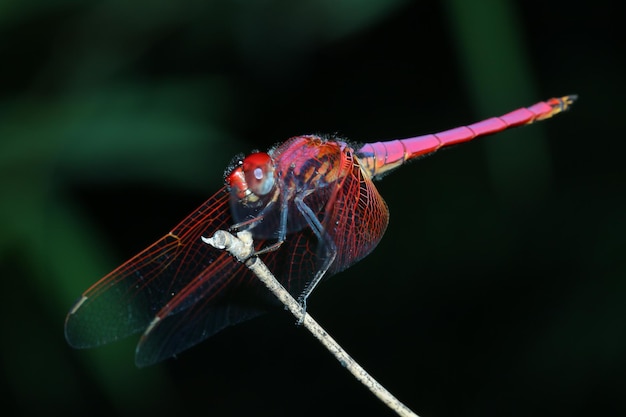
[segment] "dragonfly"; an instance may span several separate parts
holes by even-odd
[[[66,341],[75,348],[92,348],[142,332],[135,353],[135,363],[141,368],[177,355],[227,327],[248,320],[276,307],[277,303],[246,267],[227,253],[203,242],[202,237],[212,236],[217,230],[250,231],[254,240],[254,249],[286,289],[306,308],[306,301],[320,281],[346,269],[372,252],[380,241],[388,225],[389,209],[373,182],[406,163],[446,147],[505,130],[550,118],[568,109],[577,97],[572,95],[547,100],[472,124],[436,133],[403,139],[359,145],[332,137],[309,135],[293,137],[265,152],[256,152],[233,161],[226,172],[224,186],[163,237],[102,278],[84,292],[69,311],[65,324]]]

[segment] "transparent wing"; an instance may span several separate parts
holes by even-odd
[[[213,271],[212,279],[216,281],[223,280],[237,265],[233,262],[226,262],[227,255],[203,243],[199,237],[206,235],[211,235],[217,230],[227,228],[232,222],[228,205],[229,194],[222,188],[166,235],[97,282],[84,293],[70,311],[66,319],[65,328],[66,338],[72,346],[82,348],[91,347],[114,341],[144,330],[158,312],[180,292],[199,276],[208,271]],[[188,306],[179,303],[178,308],[183,309]]]

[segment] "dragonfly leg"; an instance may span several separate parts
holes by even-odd
[[[254,252],[253,255],[254,256],[271,252],[278,250],[280,247],[284,242],[284,240],[281,240]]]
[[[304,201],[302,197],[298,197],[294,199],[300,212],[305,218],[307,222],[315,234],[321,246],[326,253],[323,257],[323,261],[312,280],[306,284],[305,288],[299,296],[298,301],[302,309],[302,317],[298,324],[302,324],[306,313],[307,299],[319,283],[335,260],[337,251],[334,241],[325,231],[314,212],[310,208]]]
[[[228,228],[229,232],[238,232],[244,230],[249,230],[253,228],[262,221],[264,217],[261,215],[232,225]]]
[[[265,216],[261,215],[256,217],[234,224],[229,227],[229,232],[250,231],[261,222],[262,222]],[[251,256],[254,256],[275,251],[279,249],[284,242],[285,239],[284,236],[281,238],[279,237],[278,241],[272,244],[254,252]]]

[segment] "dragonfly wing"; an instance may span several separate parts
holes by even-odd
[[[173,356],[197,344],[227,327],[251,319],[268,311],[279,307],[279,303],[275,298],[245,266],[224,252],[221,257],[170,301],[155,317],[142,336],[136,350],[136,365],[147,366]],[[262,259],[275,276],[294,297],[298,296],[315,271],[315,255],[310,245],[317,240],[308,228],[300,232],[288,235],[287,240],[278,250],[261,255]],[[257,251],[268,244],[261,240],[254,243]]]
[[[224,253],[203,243],[200,238],[204,235],[208,236],[221,229],[227,228],[232,222],[228,206],[229,196],[223,187],[168,234],[140,253],[104,277],[85,292],[70,311],[66,319],[65,328],[66,339],[72,346],[82,348],[93,347],[120,339],[141,331],[147,327],[159,311],[179,292]],[[182,310],[185,305],[178,305]]]
[[[257,282],[257,280],[245,266],[229,256],[226,251],[202,274],[179,293],[164,307],[158,312],[142,336],[136,351],[136,365],[147,366],[173,356],[197,344],[225,328],[257,316],[267,310],[268,305],[263,303],[264,297],[254,297],[258,291],[263,289]]]
[[[143,367],[151,365],[174,356],[183,351],[192,347],[225,328],[256,317],[266,312],[266,309],[254,309],[248,304],[244,306],[231,301],[213,303],[202,308],[194,306],[189,309],[161,320],[155,319],[154,324],[142,337],[136,349],[135,362],[138,367]]]
[[[362,170],[358,164],[354,164],[351,173],[347,175],[340,185],[336,187],[336,192],[334,196],[329,202],[323,224],[325,229],[335,244],[337,252],[335,259],[328,272],[332,274],[342,271],[366,256],[373,251],[382,237],[387,227],[389,218],[389,212],[385,202],[368,175],[364,174]]]

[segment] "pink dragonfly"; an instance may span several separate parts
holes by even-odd
[[[268,292],[246,268],[226,253],[204,243],[201,238],[211,236],[218,230],[250,230],[262,259],[291,294],[297,297],[304,309],[308,297],[320,281],[347,268],[373,251],[385,232],[388,223],[389,209],[372,182],[408,161],[434,152],[443,147],[457,144],[513,127],[532,123],[551,117],[569,108],[577,96],[567,96],[553,99],[466,126],[428,135],[356,146],[347,142],[310,135],[293,137],[265,153],[254,153],[235,163],[226,175],[226,185],[163,237],[91,286],[73,306],[66,319],[65,334],[70,345],[79,348],[95,347],[143,331],[136,349],[137,366],[146,366],[170,357],[200,342],[228,326],[250,319],[271,308],[273,304]]]

